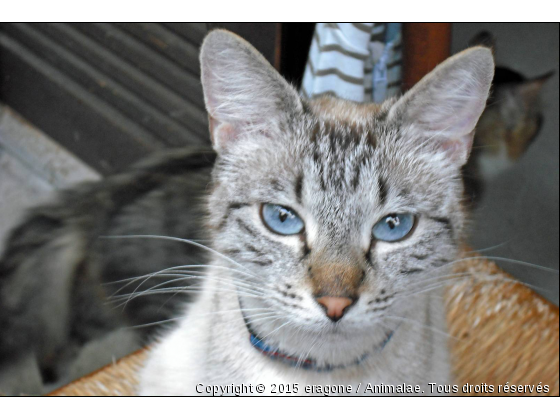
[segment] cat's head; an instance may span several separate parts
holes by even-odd
[[[493,91],[486,110],[481,118],[477,135],[477,144],[481,146],[481,150],[490,154],[499,154],[503,147],[509,159],[514,162],[520,158],[535,139],[540,130],[542,123],[542,113],[540,97],[543,88],[554,72],[530,79],[525,78],[520,73],[500,66],[496,71],[493,87]]]
[[[541,94],[544,86],[555,72],[551,72],[532,78],[527,78],[515,70],[502,66],[497,66],[494,77],[492,93],[488,101],[487,107],[478,124],[476,140],[475,158],[485,155],[479,164],[482,176],[488,179],[500,173],[515,163],[526,151],[536,138],[542,126]],[[483,45],[496,51],[496,42],[493,36],[487,31],[482,31],[470,40],[470,45]]]
[[[369,106],[325,97],[306,103],[249,43],[226,31],[214,31],[207,36],[201,51],[202,79],[213,144],[219,156],[214,171],[214,186],[209,202],[211,222],[215,229],[213,247],[232,260],[240,303],[253,329],[268,342],[296,355],[309,351],[310,341],[322,341],[312,356],[326,363],[340,363],[358,357],[377,343],[392,323],[390,316],[408,317],[422,295],[411,295],[434,286],[438,276],[446,273],[440,269],[455,258],[464,222],[460,169],[469,156],[475,125],[484,108],[495,67],[490,50],[476,47],[450,58],[398,100]]]

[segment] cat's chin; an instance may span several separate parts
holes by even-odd
[[[280,352],[294,357],[313,360],[320,365],[349,365],[366,358],[373,354],[384,346],[393,333],[380,325],[364,327],[349,326],[338,323],[329,323],[331,324],[316,326],[309,325],[303,329],[297,326],[285,327],[264,339],[267,345],[276,348]],[[259,328],[258,335],[264,337],[269,333],[268,328],[263,330]]]

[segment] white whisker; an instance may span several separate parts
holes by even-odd
[[[223,254],[209,247],[190,240],[180,238],[156,235],[117,235],[113,236],[101,236],[101,238],[108,239],[128,239],[130,238],[157,239],[175,241],[189,244],[198,247],[214,254],[224,259],[245,270],[245,267],[234,260]]]

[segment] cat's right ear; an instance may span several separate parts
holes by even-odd
[[[274,137],[294,114],[302,111],[302,105],[298,93],[280,75],[256,49],[237,35],[225,30],[214,30],[208,34],[202,45],[200,54],[201,74],[205,102],[209,117],[210,133],[214,149],[220,154],[243,136],[261,136]]]

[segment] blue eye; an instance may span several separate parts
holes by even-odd
[[[301,233],[304,227],[304,224],[300,217],[291,209],[279,205],[271,204],[262,204],[261,211],[262,219],[265,225],[273,232],[283,235],[292,235]]]
[[[414,226],[415,222],[415,216],[409,213],[403,213],[401,214],[393,214],[383,217],[373,228],[373,236],[380,241],[393,242],[400,240],[407,236]]]

